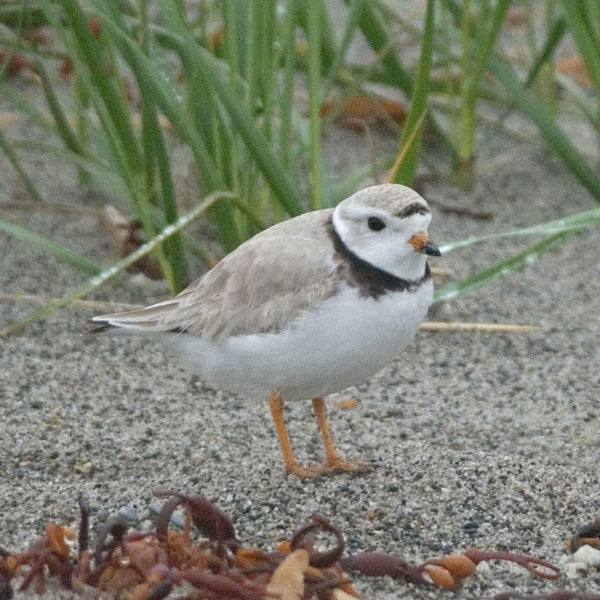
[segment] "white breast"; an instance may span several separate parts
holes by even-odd
[[[361,382],[390,362],[414,337],[432,301],[434,285],[429,281],[420,286],[418,290],[388,293],[377,299],[359,297],[357,289],[345,286],[316,310],[308,312],[288,328],[277,333],[261,334],[233,337],[217,342],[204,338],[186,334],[168,336],[163,340],[181,355],[185,366],[215,387],[226,389],[249,398],[266,398],[270,393],[279,392],[284,400],[306,399],[323,396]]]

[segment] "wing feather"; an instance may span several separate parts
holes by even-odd
[[[301,316],[303,312],[317,306],[335,292],[339,283],[332,255],[332,243],[325,231],[332,211],[325,210],[305,214],[272,227],[252,238],[226,257],[209,272],[173,298],[140,310],[93,318],[95,322],[147,333],[171,331],[189,332],[218,340],[226,337],[279,331]]]

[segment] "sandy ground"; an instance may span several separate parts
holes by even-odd
[[[93,526],[119,511],[136,527],[147,526],[153,490],[168,488],[205,494],[233,518],[240,540],[270,549],[316,513],[336,523],[344,532],[349,551],[381,550],[416,562],[473,547],[529,553],[560,565],[567,559],[564,543],[578,528],[600,514],[599,433],[600,234],[597,229],[576,236],[523,271],[432,310],[430,319],[540,325],[544,332],[526,334],[424,333],[394,362],[368,382],[339,396],[359,399],[355,410],[343,410],[329,402],[330,423],[340,453],[373,463],[367,474],[331,476],[306,483],[285,474],[266,402],[253,405],[187,377],[158,346],[138,340],[85,336],[86,321],[95,311],[69,308],[0,343],[0,546],[17,550],[34,541],[48,521],[77,524],[76,496],[84,491],[92,501]],[[434,212],[433,237],[440,242],[546,221],[593,207],[595,202],[533,136],[529,144],[492,129],[480,138],[479,182],[470,194],[436,181],[424,186]],[[109,265],[115,255],[94,217],[4,210],[1,203],[13,201],[18,187],[11,169],[2,158],[0,184],[0,215],[58,240],[100,264]],[[0,232],[0,293],[60,296],[83,280],[83,276]],[[461,598],[486,598],[503,591],[542,593],[565,589],[600,593],[600,572],[591,570],[574,580],[540,581],[519,568],[497,564],[479,570],[456,595]],[[47,158],[27,156],[25,160],[49,202],[82,203],[71,169]],[[299,459],[317,463],[323,451],[308,401],[287,406],[288,425]],[[499,261],[523,245],[512,240],[462,251],[434,261],[461,277]],[[363,138],[346,130],[329,130],[323,145],[335,176],[369,159]],[[127,275],[122,285],[109,285],[95,293],[94,299],[145,304],[166,297],[165,286]],[[357,587],[368,598],[443,598],[447,592],[385,580],[357,579]],[[492,221],[478,221],[443,213],[435,201],[496,213]],[[8,325],[33,306],[0,302],[0,328]],[[396,140],[379,132],[375,144],[392,149]],[[99,207],[105,200],[97,196],[82,201]]]

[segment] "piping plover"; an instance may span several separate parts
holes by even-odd
[[[432,302],[433,288],[426,255],[437,256],[441,253],[426,234],[432,216],[426,202],[413,190],[394,183],[365,188],[341,202],[336,208],[310,212],[273,226],[248,240],[174,298],[138,310],[94,317],[97,332],[109,330],[146,335],[160,340],[182,357],[183,364],[210,384],[252,399],[268,398],[286,469],[301,477],[313,477],[323,472],[360,470],[364,465],[347,462],[336,454],[328,429],[322,397],[360,382],[384,367],[413,339]],[[311,398],[326,451],[325,464],[313,467],[300,466],[294,458],[283,418],[283,402]]]

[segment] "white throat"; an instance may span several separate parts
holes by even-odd
[[[426,256],[415,251],[402,236],[391,230],[367,237],[356,235],[354,227],[355,223],[344,218],[336,208],[332,216],[333,227],[342,242],[351,253],[373,266],[396,277],[409,281],[419,281],[425,274],[427,261]],[[423,224],[425,230],[428,222]]]

